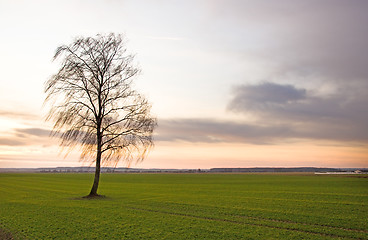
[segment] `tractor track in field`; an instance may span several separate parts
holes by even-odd
[[[251,219],[258,220],[263,220],[267,221],[285,223],[294,224],[298,224],[308,226],[324,227],[338,230],[342,230],[346,231],[362,233],[368,233],[368,231],[356,229],[347,228],[331,226],[330,225],[318,224],[308,223],[296,222],[285,220],[274,219],[257,217],[248,216],[240,215],[229,215],[232,216],[238,217]]]
[[[231,214],[227,214],[225,213],[226,216],[234,217],[245,218],[256,220],[262,220],[267,221],[284,223],[293,224],[298,224],[306,226],[308,226],[323,227],[333,229],[347,231],[352,232],[363,233],[367,233],[368,235],[368,231],[367,230],[357,229],[348,228],[335,226],[325,225],[327,224],[321,224],[309,223],[292,221],[288,220],[276,219],[262,217],[258,217],[243,215]],[[190,204],[190,206],[194,206],[196,205]],[[206,205],[201,205],[204,206],[208,206]],[[175,203],[177,202],[173,202],[171,203]],[[212,207],[214,206],[209,206]]]
[[[135,207],[125,206],[129,209],[143,211],[159,213],[177,216],[180,216],[205,220],[215,221],[222,222],[226,222],[235,224],[255,226],[270,228],[275,229],[291,231],[304,233],[336,238],[337,238],[364,240],[368,238],[362,238],[342,236],[341,235],[324,233],[312,231],[297,229],[285,227],[273,226],[262,224],[252,223],[248,223],[234,220],[226,219],[211,217],[205,217],[199,216],[183,213],[171,212],[167,211],[150,209]],[[367,233],[367,231],[361,230],[350,229],[328,226],[320,225],[316,225],[304,223],[299,223],[290,221],[286,221],[273,219],[266,219],[251,217],[243,216],[239,216],[241,217],[248,218],[256,220],[265,220],[277,222],[290,223],[301,224],[310,226],[314,226],[327,227],[342,230],[353,232],[358,232]]]

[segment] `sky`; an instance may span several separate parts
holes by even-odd
[[[93,36],[112,32],[126,34],[128,51],[135,54],[135,59],[143,71],[133,86],[152,103],[152,114],[158,118],[158,126],[155,132],[155,147],[143,162],[130,164],[130,167],[149,168],[273,167],[368,167],[368,13],[368,1],[362,0],[253,0],[218,0],[156,1],[80,0],[42,1],[0,0],[0,67],[1,71],[0,106],[0,168],[15,167],[46,167],[91,165],[79,161],[79,154],[77,150],[66,156],[60,149],[58,139],[48,137],[53,123],[44,121],[47,110],[43,105],[44,97],[44,84],[61,66],[51,60],[57,47],[63,44],[70,44],[77,36]],[[119,166],[123,167],[128,164],[122,162]]]

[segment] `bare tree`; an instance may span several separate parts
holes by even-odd
[[[121,160],[130,163],[134,160],[140,161],[144,159],[148,151],[153,145],[152,133],[156,125],[156,119],[150,115],[151,106],[144,97],[131,88],[132,82],[141,70],[133,64],[134,56],[127,53],[123,35],[110,34],[106,36],[100,34],[95,37],[78,38],[71,44],[58,47],[53,60],[61,58],[62,62],[60,70],[45,83],[45,92],[47,96],[44,102],[50,104],[51,108],[46,120],[54,121],[53,133],[61,138],[61,146],[70,150],[77,146],[81,147],[81,160],[94,161],[96,165],[94,181],[89,196],[98,196],[97,192],[99,181],[101,165],[115,165]]]

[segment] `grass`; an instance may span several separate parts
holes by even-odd
[[[106,198],[96,199],[84,199],[80,197],[88,194],[94,176],[90,174],[0,174],[0,228],[12,234],[15,239],[231,239],[368,239],[368,178],[347,176],[285,175],[267,174],[102,174],[99,191]]]

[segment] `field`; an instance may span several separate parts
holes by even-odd
[[[107,198],[90,200],[79,198],[88,194],[94,177],[90,174],[0,174],[0,228],[17,239],[368,239],[368,180],[367,175],[342,176],[258,174],[102,174],[99,191]]]

